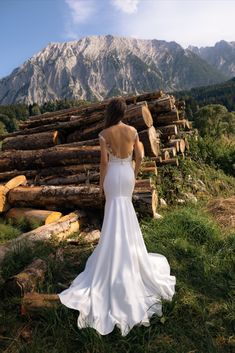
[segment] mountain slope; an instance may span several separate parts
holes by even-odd
[[[0,104],[11,104],[19,102],[42,104],[46,101],[62,98],[94,100],[98,100],[120,94],[136,94],[146,91],[152,91],[157,89],[174,90],[189,89],[196,86],[205,85],[224,81],[226,77],[190,50],[184,50],[178,43],[155,40],[140,40],[129,38],[108,36],[92,36],[76,41],[61,43],[51,43],[45,48],[12,72],[9,76],[0,80]]]
[[[216,68],[229,78],[231,78],[235,76],[235,42],[227,42],[223,40],[221,41],[216,43],[215,46],[211,47],[200,47],[200,48],[193,46],[189,46],[191,47],[187,48]]]

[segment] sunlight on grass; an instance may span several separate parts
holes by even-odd
[[[206,210],[204,205],[197,205],[178,206],[169,210],[163,211],[165,218],[157,220],[146,218],[141,221],[141,226],[146,246],[149,252],[156,252],[166,256],[171,266],[171,274],[176,276],[176,293],[171,302],[163,300],[163,317],[152,316],[149,327],[134,327],[126,337],[122,337],[117,326],[110,335],[102,336],[91,328],[79,330],[76,323],[79,312],[59,305],[57,309],[43,311],[30,319],[30,326],[32,330],[32,341],[26,342],[22,339],[17,340],[15,351],[22,353],[46,352],[65,353],[86,353],[90,352],[105,353],[157,353],[231,353],[234,342],[233,336],[234,312],[234,304],[232,298],[232,291],[234,284],[234,264],[235,238],[233,233],[223,231]],[[39,290],[46,293],[56,293],[62,290],[58,283],[68,286],[71,282],[84,268],[87,259],[93,250],[92,246],[82,251],[76,246],[70,247],[63,241],[61,244],[47,244],[39,243],[35,249],[30,251],[26,248],[19,249],[9,255],[3,264],[3,274],[4,278],[16,273],[32,260],[35,255],[47,259],[48,267],[45,284]],[[17,327],[26,324],[27,319],[19,317],[17,302],[10,298],[5,298],[2,294],[0,322],[0,327],[6,327],[5,336],[12,337],[17,336]],[[63,250],[63,261],[59,262],[54,259],[48,259],[50,252],[54,254],[59,247]],[[5,350],[10,343],[4,341],[2,346]]]

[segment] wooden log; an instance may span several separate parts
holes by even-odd
[[[158,114],[154,114],[153,117],[153,123],[155,127],[157,127],[163,125],[168,125],[173,123],[173,121],[177,121],[179,120],[179,116],[178,111],[179,110],[175,109],[169,112]]]
[[[184,139],[185,145],[185,149],[189,151],[190,150],[190,146],[188,141],[186,137],[182,138]]]
[[[157,156],[155,157],[151,157],[151,158],[156,164],[157,165],[162,162],[162,157],[161,156]]]
[[[179,152],[180,150],[179,144],[179,140],[170,140],[164,144],[164,146],[169,147],[175,147],[176,151]]]
[[[161,154],[162,160],[166,160],[170,158],[170,156],[169,151],[165,150],[163,150],[165,151],[161,150]]]
[[[37,241],[46,241],[52,239],[56,239],[57,241],[61,241],[65,239],[73,233],[78,231],[82,222],[84,222],[85,213],[81,211],[75,211],[62,217],[55,222],[39,227],[29,232],[22,234],[16,238],[12,240],[5,242],[4,245],[0,246],[0,265],[8,252],[13,250],[17,247],[26,244],[27,246],[34,247],[37,243]]]
[[[54,166],[74,164],[82,164],[91,162],[94,163],[99,163],[100,159],[100,146],[89,146],[67,147],[59,147],[55,146],[47,149],[36,150],[14,151],[7,151],[3,152],[0,156],[0,171],[8,171],[12,169],[25,170],[25,169],[34,168],[32,169],[42,168]]]
[[[80,232],[78,236],[76,238],[72,238],[66,239],[66,242],[70,244],[71,245],[78,245],[97,242],[99,241],[101,232],[97,229],[90,231],[89,232],[85,231]]]
[[[127,110],[123,119],[122,120],[123,122],[133,126],[139,131],[147,128],[152,126],[153,122],[151,114],[145,101],[143,103],[136,105],[131,105]],[[83,129],[78,129],[72,133],[67,136],[67,142],[72,142],[85,140],[90,139],[97,138],[99,132],[104,129],[104,119],[93,124],[88,126]]]
[[[186,106],[185,101],[183,100],[176,100],[175,102],[175,106],[180,110],[184,110]]]
[[[156,131],[154,127],[154,126],[151,127],[145,130],[140,131],[139,134],[139,140],[143,143],[144,147],[145,155],[148,156],[155,156],[159,155],[160,151],[160,141],[159,136]]]
[[[186,119],[181,119],[177,121],[176,121],[171,122],[177,126],[184,128],[189,129],[189,121]]]
[[[89,184],[90,185],[66,186],[49,186],[19,187],[14,189],[9,192],[8,199],[9,204],[15,207],[30,207],[50,209],[60,208],[69,209],[76,207],[86,209],[102,209],[104,206],[104,197],[102,201],[99,196],[99,188],[97,185]],[[143,190],[138,186],[139,181],[136,181],[134,192],[138,194],[141,191],[146,194],[148,199],[152,197],[152,186],[150,185],[148,180],[145,185],[145,190]],[[147,211],[150,212],[150,210],[147,203]],[[143,205],[145,202],[143,199]]]
[[[161,164],[160,162],[159,165],[163,165],[168,164],[178,166],[179,164],[178,158],[168,158],[170,159],[162,160]]]
[[[47,117],[48,118],[41,116],[36,120],[28,120],[23,123],[19,124],[19,129],[21,130],[28,129],[36,127],[43,125],[47,125],[53,123],[61,122],[65,122],[71,120],[71,119],[70,115],[63,115]]]
[[[171,157],[175,157],[177,153],[176,148],[174,147],[169,147],[165,148],[162,148],[162,152],[167,152],[165,151],[169,152],[169,156]]]
[[[174,110],[175,106],[174,104],[174,100],[170,95],[166,95],[156,100],[152,100],[151,102],[148,102],[149,109],[153,116],[156,113],[164,112],[168,112]]]
[[[157,128],[161,131],[162,134],[174,135],[177,135],[178,131],[177,126],[175,125],[168,125],[166,126],[161,126]],[[161,135],[160,136],[161,138]]]
[[[45,276],[47,269],[47,265],[46,261],[39,258],[35,258],[32,262],[19,273],[15,275],[10,277],[5,281],[4,288],[5,291],[10,294],[14,294],[14,296],[21,297],[25,294],[33,291],[40,285],[44,282]]]
[[[35,180],[29,181],[28,184],[31,185],[68,185],[86,183],[86,184],[93,183],[99,181],[100,175],[99,170],[91,170],[89,171],[77,174],[62,176],[52,175],[48,177],[41,177]]]
[[[45,120],[52,117],[57,117],[62,116],[69,117],[72,115],[90,114],[95,111],[97,111],[104,110],[110,99],[108,99],[101,102],[90,104],[89,105],[85,104],[82,105],[78,107],[74,107],[58,111],[46,113],[34,116],[28,117],[30,118],[26,121],[29,121]],[[163,96],[163,91],[159,90],[161,91],[156,91],[148,93],[144,93],[139,95],[122,97],[125,99],[127,105],[134,104],[138,102],[147,101],[157,99]]]
[[[171,139],[169,142],[170,145],[171,143],[171,146],[175,146],[175,148],[178,141],[178,152],[183,153],[185,150],[185,143],[184,139],[180,138],[182,139]]]
[[[48,294],[33,292],[31,293],[26,293],[22,299],[20,312],[22,316],[26,315],[29,316],[37,314],[44,309],[57,307],[60,303],[59,295],[55,294]]]
[[[32,150],[46,148],[60,144],[62,141],[62,135],[57,131],[49,131],[47,132],[43,132],[36,134],[32,134],[20,136],[11,137],[4,139],[2,145],[2,149],[3,151],[12,150]]]
[[[5,218],[8,219],[12,219],[12,220],[17,222],[19,219],[24,218],[28,220],[34,220],[42,224],[48,224],[56,221],[63,216],[61,212],[50,211],[48,210],[43,210],[28,208],[11,208],[6,214]]]
[[[8,210],[9,206],[7,202],[7,195],[10,190],[20,185],[26,184],[26,179],[24,175],[21,175],[17,176],[8,181],[6,184],[0,185],[0,212],[4,212]]]
[[[14,171],[0,173],[0,181],[7,180],[18,175],[24,174],[23,175],[27,178],[27,182],[28,186],[33,181],[37,186],[37,183],[41,178],[50,177],[54,175],[63,176],[72,175],[80,173],[87,173],[90,171],[94,170],[98,170],[99,166],[99,164],[91,163],[92,164],[87,164],[62,166],[54,167],[50,167],[44,168],[37,170],[27,170],[19,171],[15,169]]]

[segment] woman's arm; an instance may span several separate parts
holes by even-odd
[[[101,134],[99,134],[100,152],[101,152],[100,157],[100,178],[99,183],[100,191],[100,195],[102,195],[103,191],[103,186],[104,178],[106,173],[108,161],[108,157],[107,153],[106,142],[104,138]]]
[[[134,171],[135,175],[135,178],[137,178],[138,173],[140,169],[141,163],[144,156],[144,147],[142,143],[139,139],[138,133],[136,131],[136,136],[134,145],[135,159],[135,167]]]

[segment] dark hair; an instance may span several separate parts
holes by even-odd
[[[111,99],[107,106],[106,105],[105,116],[105,122],[104,127],[107,128],[111,126],[116,124],[123,119],[127,106],[124,98],[122,97],[118,97]]]

